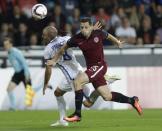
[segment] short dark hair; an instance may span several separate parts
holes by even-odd
[[[88,22],[91,26],[93,24],[92,19],[89,17],[82,17],[84,18],[80,18],[80,22],[84,22],[82,23]]]
[[[3,42],[7,41],[11,42],[9,43],[13,45],[13,39],[9,37],[5,37],[3,41]]]

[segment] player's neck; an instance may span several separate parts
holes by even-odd
[[[92,31],[86,36],[87,40],[91,35]]]

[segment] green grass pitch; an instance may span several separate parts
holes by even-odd
[[[162,109],[157,109],[155,110],[151,109],[149,110],[144,110],[144,114],[142,117],[138,116],[135,110],[89,110],[83,111],[82,116],[82,121],[77,123],[70,123],[69,127],[50,127],[49,125],[56,120],[57,120],[58,116],[58,112],[56,111],[17,111],[13,112],[5,111],[0,112],[0,131],[162,131]],[[67,113],[70,114],[70,112]]]

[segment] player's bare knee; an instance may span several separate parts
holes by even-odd
[[[108,94],[101,97],[106,101],[110,101],[112,98],[112,97],[111,93]]]
[[[62,96],[64,94],[61,90],[57,89],[54,91],[54,95],[57,97]]]
[[[78,90],[82,89],[81,83],[79,79],[75,79],[74,82],[75,89]]]

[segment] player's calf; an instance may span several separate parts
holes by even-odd
[[[84,102],[83,100],[83,105],[86,107],[90,108],[95,102],[98,98],[99,97],[99,93],[95,90],[90,94],[89,98],[88,96]]]

